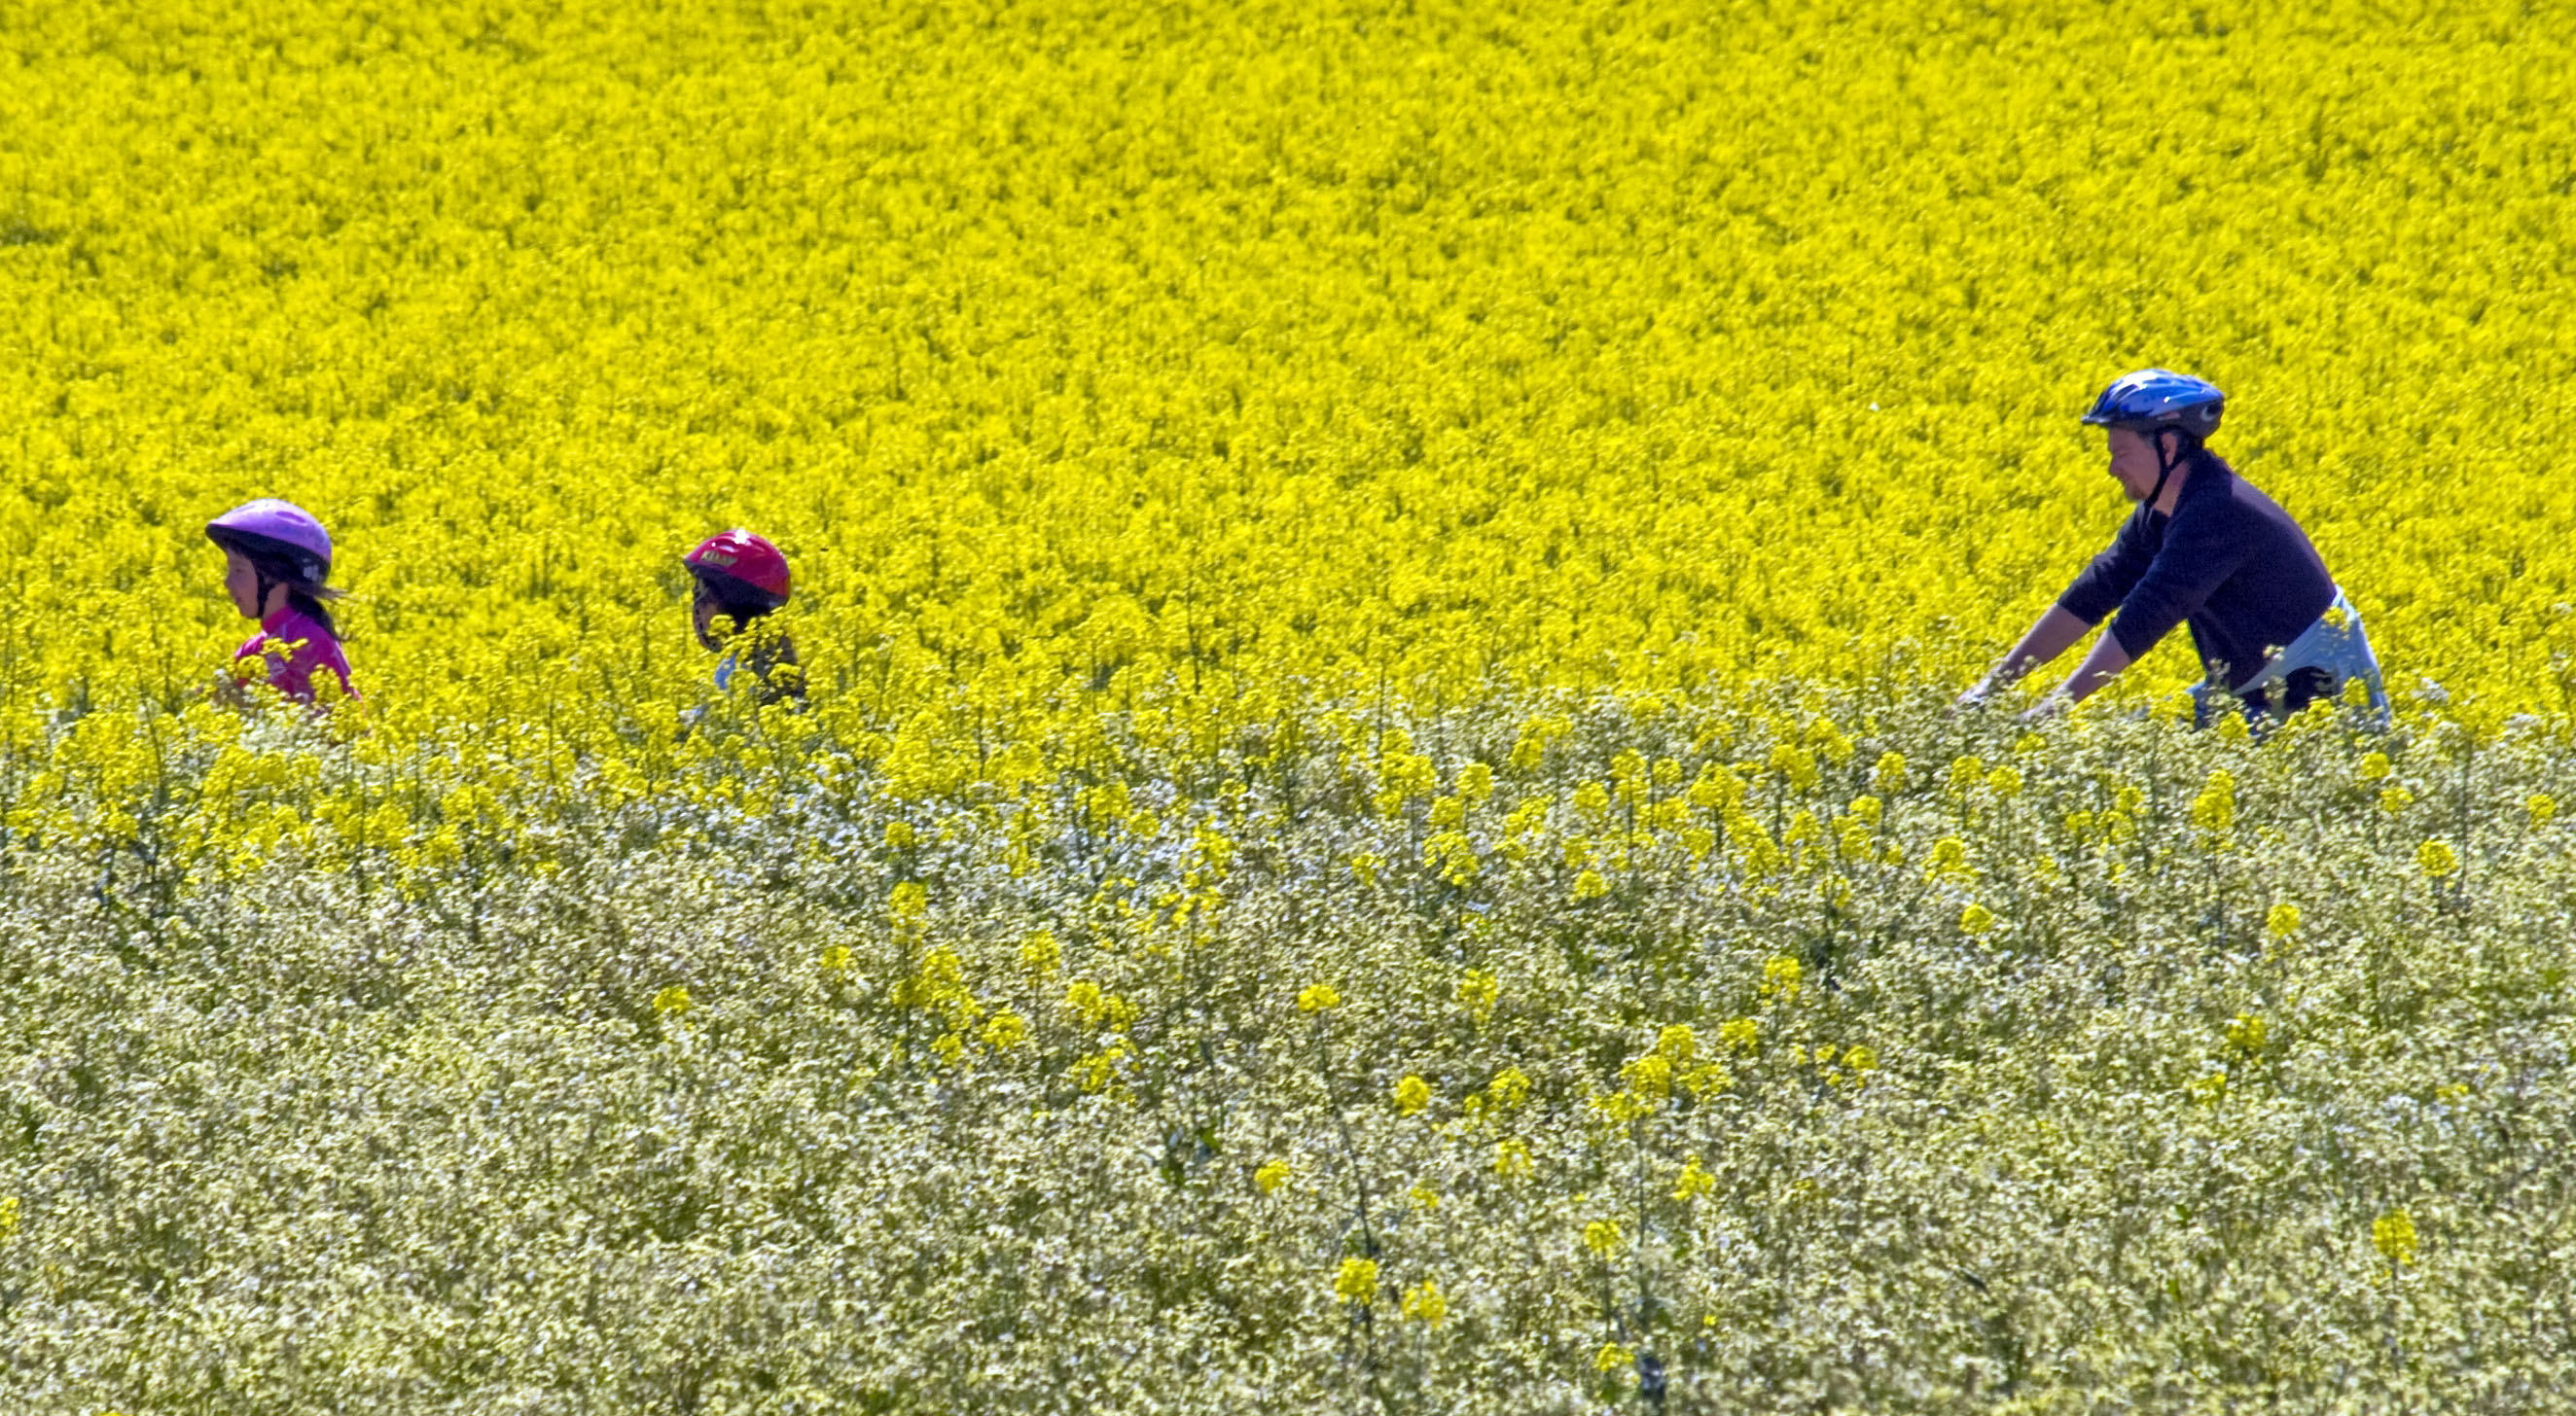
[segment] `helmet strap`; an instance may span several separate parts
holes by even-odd
[[[2172,429],[2158,429],[2153,437],[2159,460],[2159,475],[2154,488],[2144,503],[2151,512],[2163,493],[2173,470],[2188,461],[2188,454],[2179,452],[2169,457],[2162,439],[2165,432]],[[2182,436],[2177,430],[2176,435],[2178,439]]]

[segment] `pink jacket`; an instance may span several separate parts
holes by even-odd
[[[336,638],[318,622],[288,604],[264,619],[260,629],[244,642],[235,655],[235,664],[263,657],[263,645],[273,639],[294,647],[290,652],[265,654],[268,684],[290,698],[307,703],[314,701],[312,677],[316,668],[326,668],[336,675],[345,697],[359,698],[351,683],[348,663]]]

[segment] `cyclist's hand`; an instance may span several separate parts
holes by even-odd
[[[1981,681],[1964,692],[1955,700],[1948,711],[1950,716],[1955,717],[1983,708],[1991,702],[1997,691],[1994,681],[1990,678]]]
[[[250,694],[244,681],[229,672],[218,670],[208,676],[204,689],[207,698],[219,706],[236,711],[246,709],[250,704]]]
[[[2051,693],[2021,715],[2020,721],[2025,724],[2036,724],[2065,715],[2073,706],[2073,701],[2060,693]]]

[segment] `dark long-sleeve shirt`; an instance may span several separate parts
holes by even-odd
[[[2206,451],[2199,454],[2169,516],[2141,504],[2123,524],[2110,547],[2073,580],[2057,603],[2091,626],[2118,609],[2111,632],[2134,661],[2179,623],[2187,622],[2209,678],[2235,688],[2257,673],[2272,651],[2288,644],[2329,609],[2336,590],[2315,548],[2298,524],[2274,501]]]

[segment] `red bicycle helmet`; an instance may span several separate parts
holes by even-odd
[[[774,544],[754,533],[737,528],[709,537],[683,558],[685,566],[719,599],[731,604],[773,611],[789,602],[790,575],[786,559]]]

